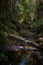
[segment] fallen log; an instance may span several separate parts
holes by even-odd
[[[7,34],[8,36],[8,37],[19,40],[18,43],[20,40],[25,42],[26,44],[30,45],[39,46],[36,42],[28,40],[27,40],[24,38],[20,36],[15,36],[11,34]]]

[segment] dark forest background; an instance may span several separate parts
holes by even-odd
[[[21,61],[22,63],[21,59],[25,60],[25,64],[21,64],[23,65],[27,64],[25,65],[43,65],[43,0],[0,0],[0,64],[3,65],[7,65],[5,64],[10,65],[9,63],[11,63],[13,65],[20,65]],[[21,46],[26,48],[23,48],[23,50],[16,48],[19,50],[17,51],[12,49],[12,46]],[[26,50],[27,46],[29,48],[30,49]],[[36,48],[35,49],[35,50],[32,49]],[[9,49],[8,47],[9,45]]]

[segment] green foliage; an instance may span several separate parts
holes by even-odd
[[[35,22],[33,22],[32,27],[35,31],[39,26],[43,24],[43,20],[38,20]]]
[[[21,29],[21,34],[25,36],[28,36],[29,31],[26,29]]]
[[[8,59],[8,58],[4,53],[0,53],[0,61],[7,61]]]
[[[6,36],[7,32],[0,31],[0,44],[5,44],[5,43],[9,44],[10,42],[7,35]]]
[[[16,2],[15,9],[17,14],[16,15],[16,20],[21,23],[22,22],[25,20],[27,21],[31,20],[31,14],[32,12],[34,17],[35,13],[35,4],[31,4],[30,0],[20,0]]]

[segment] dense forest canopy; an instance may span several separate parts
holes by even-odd
[[[18,60],[19,56],[22,57],[23,59],[25,59],[25,61],[26,61],[25,57],[27,57],[30,54],[31,55],[31,53],[32,51],[30,53],[31,47],[32,49],[36,49],[37,48],[37,49],[40,49],[41,56],[43,55],[43,53],[42,53],[43,51],[41,51],[41,50],[43,50],[43,0],[2,0],[0,1],[0,61],[6,60],[7,62],[10,62],[11,61],[12,63],[14,65],[14,64],[17,65],[16,63],[17,63],[17,60]],[[10,47],[17,45],[17,46],[23,46],[24,47],[23,49],[25,49],[26,50],[28,48],[28,49],[30,49],[29,51],[26,51],[26,52],[20,51],[21,48],[19,48],[19,51],[17,52],[12,50],[12,54],[11,54],[11,51],[9,51],[5,49],[5,46],[6,48],[10,49]],[[31,62],[34,61],[34,59],[32,60],[31,58],[33,58],[34,57],[35,59],[38,59],[35,57],[36,56],[38,55],[38,53],[34,56],[34,54],[32,55],[32,57],[31,56],[29,56],[30,57],[30,60],[27,60],[26,65],[28,65],[28,63],[30,63],[30,65],[32,64],[29,61],[31,61]],[[39,65],[43,65],[42,61],[43,61],[43,58],[41,59],[42,61],[39,60],[38,62],[41,62],[42,64]],[[8,45],[9,46],[9,48],[6,45]],[[18,64],[20,61],[18,61]],[[38,63],[35,63],[34,65]],[[27,48],[25,49],[25,47]],[[10,55],[10,57],[8,55]],[[13,57],[15,57],[15,59]],[[32,48],[35,47],[35,48]],[[30,46],[32,46],[30,47]],[[40,46],[38,47],[38,46]],[[34,52],[35,53],[35,51]],[[7,52],[9,52],[7,53]],[[13,55],[11,56],[11,55]],[[14,59],[12,60],[12,59]],[[16,61],[15,60],[16,59]],[[18,48],[17,48],[18,49]],[[39,56],[40,56],[40,55]],[[16,57],[17,56],[17,57]],[[33,62],[34,63],[34,62]],[[33,65],[33,64],[32,65]]]

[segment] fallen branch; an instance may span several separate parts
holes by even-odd
[[[36,46],[39,46],[36,42],[28,40],[27,40],[24,38],[20,36],[15,36],[11,34],[7,34],[9,38],[10,37],[14,39],[16,38],[17,39],[25,42],[26,44],[31,45],[32,44]],[[18,42],[19,42],[19,41],[18,40]]]

